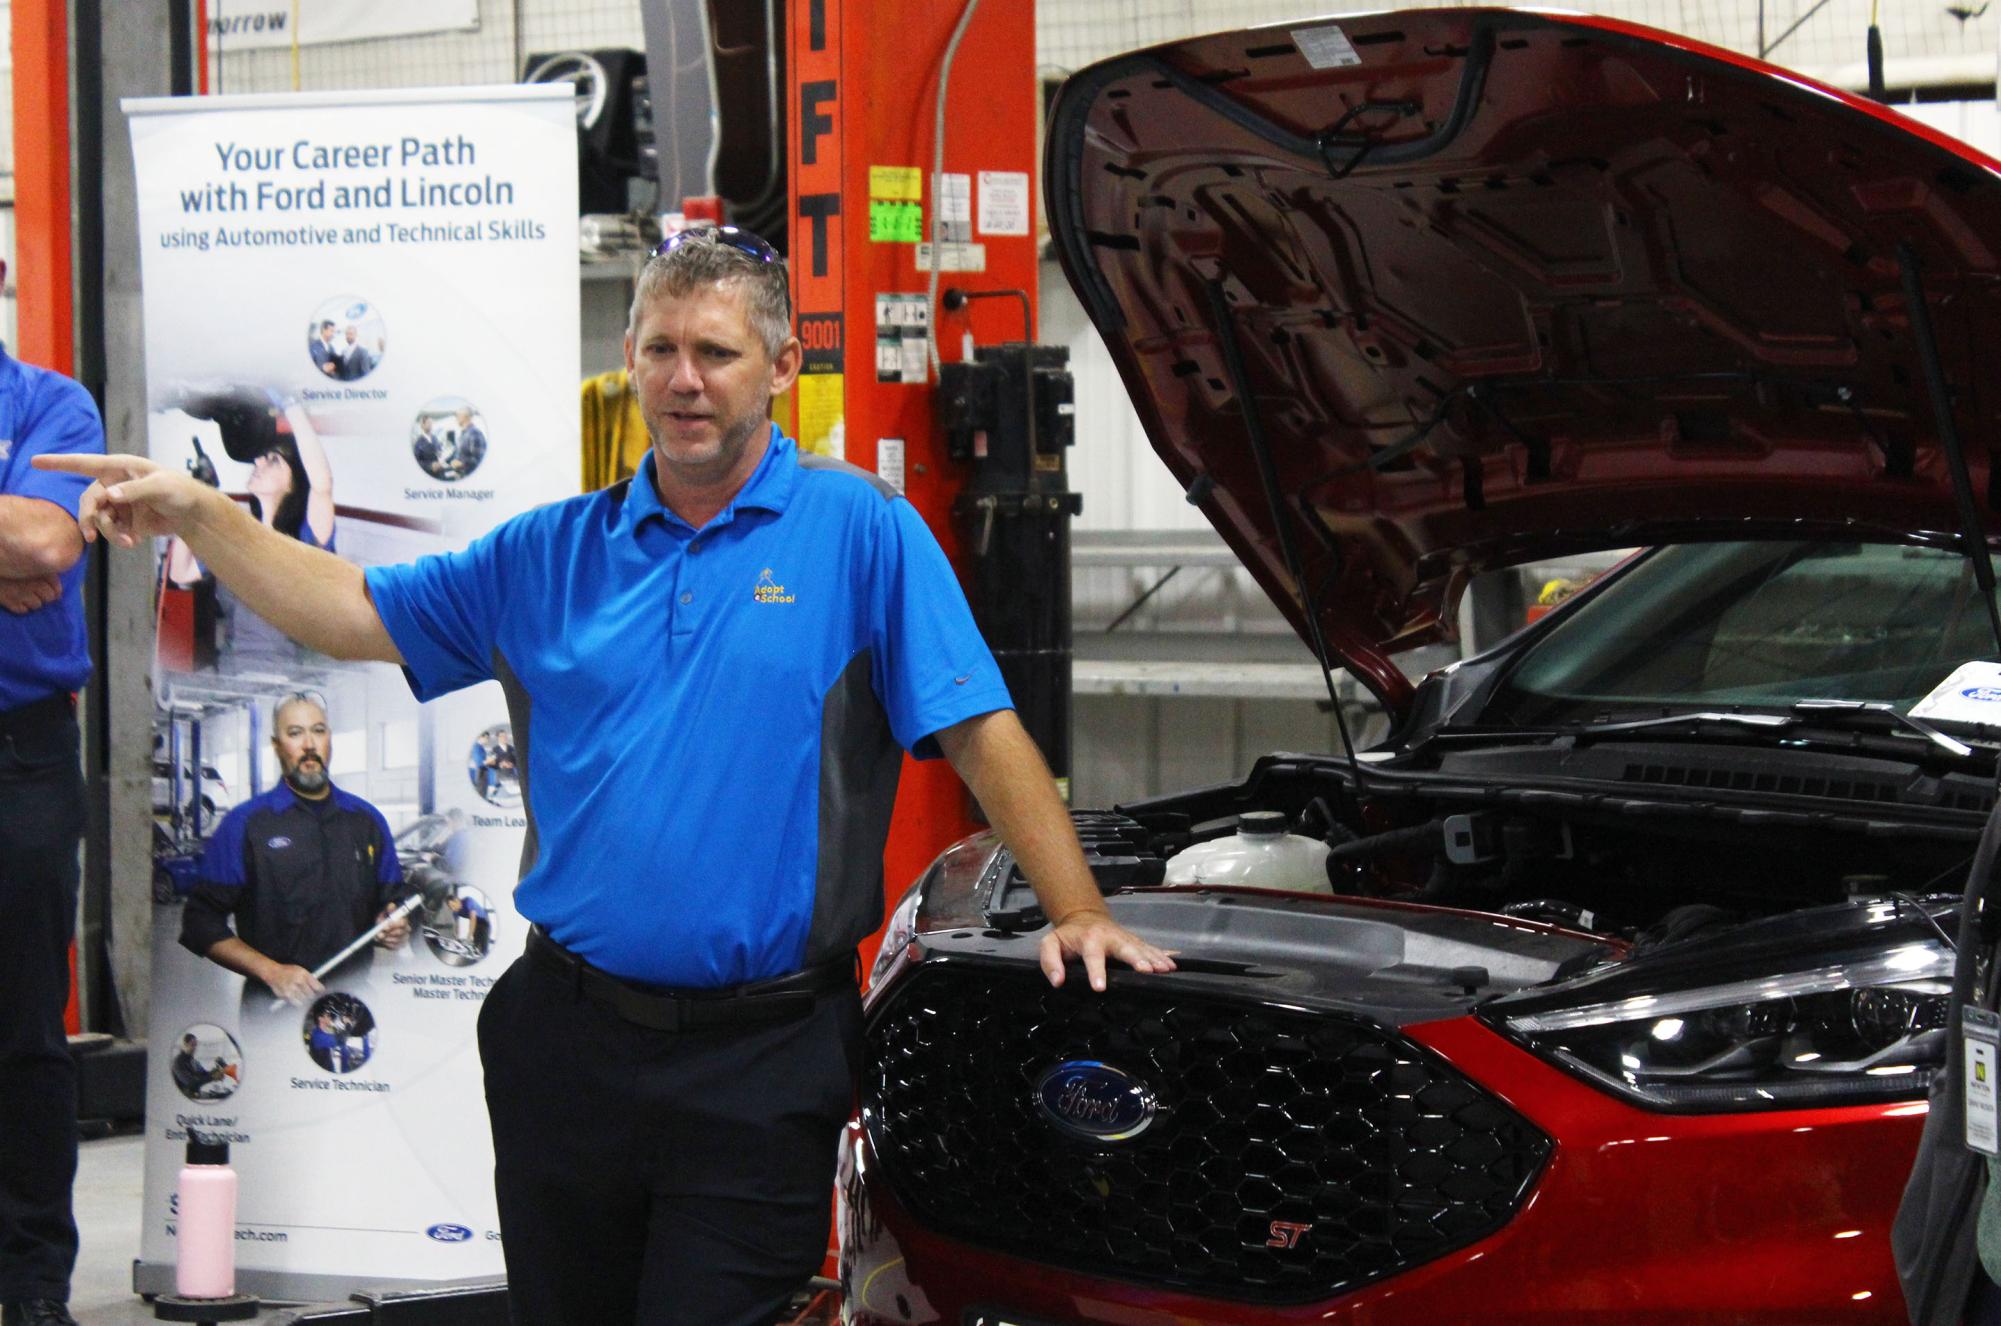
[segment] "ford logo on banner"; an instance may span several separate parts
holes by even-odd
[[[1989,703],[2001,701],[2001,688],[1989,686],[1977,686],[1966,688],[1961,691],[1961,695],[1973,701]]]
[[[473,1236],[472,1230],[461,1225],[446,1223],[440,1223],[428,1227],[425,1232],[428,1237],[436,1241],[447,1243],[460,1243],[470,1241]]]
[[[1044,1074],[1035,1087],[1035,1102],[1042,1115],[1062,1131],[1082,1138],[1102,1142],[1120,1142],[1136,1137],[1151,1125],[1158,1107],[1154,1092],[1137,1078],[1111,1065],[1091,1060],[1069,1060],[1057,1065]]]

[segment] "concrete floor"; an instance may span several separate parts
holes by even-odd
[[[79,1258],[72,1280],[71,1311],[82,1326],[130,1326],[154,1320],[150,1306],[132,1292],[132,1266],[141,1248],[139,1223],[143,1200],[144,1137],[136,1134],[86,1142],[81,1146],[74,1194],[75,1212],[81,1239]],[[254,1320],[269,1323],[282,1309],[269,1309]]]
[[[132,1266],[140,1251],[139,1219],[143,1203],[144,1136],[134,1134],[82,1143],[73,1201],[82,1244],[72,1281],[71,1310],[81,1326],[134,1326],[155,1321],[149,1305],[132,1292]],[[840,1316],[837,1292],[809,1296],[803,1292],[788,1326],[831,1326]],[[282,1307],[267,1309],[253,1320],[268,1324],[285,1311]]]

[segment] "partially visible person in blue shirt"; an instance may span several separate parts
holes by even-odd
[[[52,1326],[73,1322],[65,1306],[78,1245],[70,1197],[76,1163],[75,1074],[63,1026],[79,877],[77,853],[85,818],[74,695],[91,674],[91,658],[83,610],[84,542],[75,518],[87,479],[32,468],[32,456],[103,453],[103,431],[95,404],[83,387],[51,371],[19,363],[0,349],[0,1306],[0,1319]]]
[[[29,462],[37,454],[103,454],[104,436],[96,406],[83,387],[59,374],[14,360],[0,346],[0,425],[9,435],[0,438],[0,610],[0,714],[55,693],[72,693],[85,683],[92,668],[82,609],[83,542],[75,521],[77,503],[89,481],[79,476],[36,470]]]

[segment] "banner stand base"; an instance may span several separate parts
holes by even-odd
[[[435,1282],[376,1282],[358,1289],[353,1278],[237,1268],[238,1291],[266,1302],[303,1305],[273,1317],[273,1326],[285,1323],[350,1323],[354,1326],[508,1326],[505,1279],[478,1278],[441,1285]],[[156,1300],[173,1295],[175,1270],[170,1263],[133,1262],[133,1292]]]
[[[354,1294],[348,1302],[305,1306],[273,1317],[271,1326],[291,1326],[308,1323],[341,1324],[345,1326],[510,1326],[505,1282],[490,1282],[480,1285],[408,1291],[365,1291]]]
[[[194,1323],[198,1326],[216,1326],[223,1322],[253,1319],[261,1310],[261,1300],[253,1296],[236,1295],[223,1299],[203,1299],[162,1296],[154,1301],[154,1315],[157,1320]]]

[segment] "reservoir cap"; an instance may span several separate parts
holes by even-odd
[[[1281,812],[1266,810],[1242,812],[1238,818],[1238,830],[1240,834],[1251,836],[1274,836],[1286,834],[1289,826],[1287,817]]]

